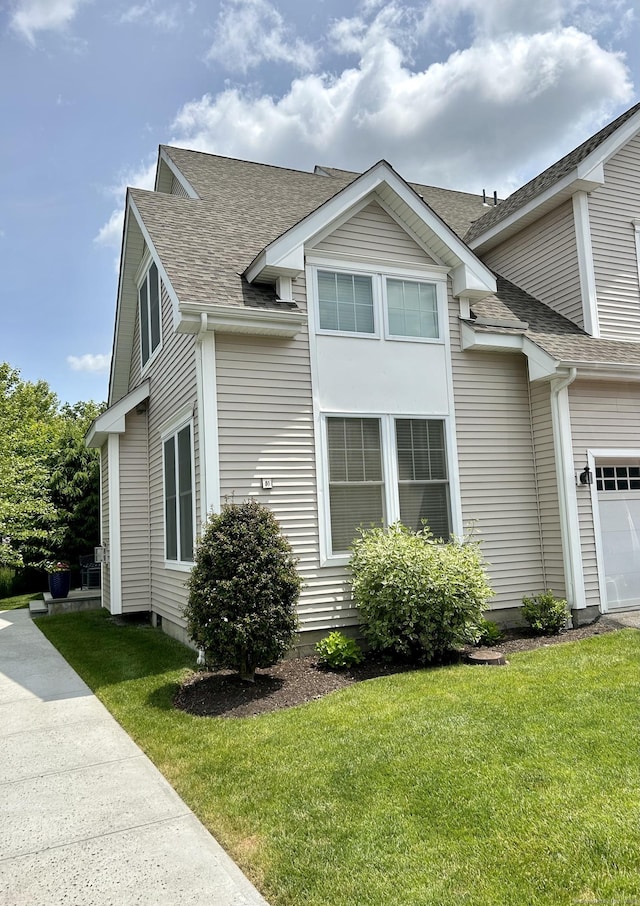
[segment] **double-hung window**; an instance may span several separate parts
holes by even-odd
[[[398,520],[414,530],[422,529],[424,521],[436,537],[448,539],[451,532],[451,517],[445,429],[442,419],[378,417],[326,417],[329,485],[328,506],[329,554],[340,556],[348,552],[360,526],[368,528]],[[394,480],[385,481],[385,470]]]
[[[141,353],[142,365],[144,367],[160,344],[161,336],[160,278],[156,264],[152,262],[139,288],[139,314]]]
[[[335,331],[365,334],[374,334],[375,330],[373,287],[372,276],[319,270],[317,275],[318,283],[319,323],[321,329]]]
[[[436,284],[401,279],[387,278],[386,283],[387,323],[389,336],[395,337],[429,339],[439,339],[438,310]]]
[[[167,561],[171,561],[188,563],[193,561],[194,549],[194,494],[192,442],[192,430],[190,423],[163,439],[164,469],[165,541],[165,556]]]

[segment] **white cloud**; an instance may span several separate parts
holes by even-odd
[[[264,62],[287,63],[299,70],[306,71],[313,69],[317,58],[315,49],[309,44],[297,38],[280,13],[268,0],[227,0],[222,6],[218,16],[215,39],[207,54],[207,59],[217,61],[231,71],[247,72]]]
[[[163,31],[177,31],[181,25],[181,17],[186,11],[176,6],[162,8],[153,0],[145,0],[145,2],[128,7],[120,16],[119,20],[120,24],[134,24],[151,25]],[[193,11],[186,9],[187,12]]]
[[[344,46],[360,52],[359,64],[335,76],[310,74],[295,80],[283,97],[256,96],[237,88],[186,103],[175,118],[176,143],[197,149],[295,167],[308,167],[317,162],[356,169],[365,168],[384,156],[404,175],[416,181],[478,191],[485,185],[504,194],[565,151],[596,127],[614,107],[630,99],[632,89],[622,57],[602,48],[595,39],[573,27],[557,27],[543,33],[478,38],[467,48],[453,53],[443,62],[411,70],[406,58],[406,43],[400,40],[400,9],[389,3],[369,25],[353,20],[335,26],[342,31]]]
[[[28,40],[33,46],[35,42],[35,34],[40,31],[59,31],[64,29],[75,16],[79,7],[88,0],[18,0],[14,5],[10,21],[11,26]]]
[[[107,190],[107,194],[115,199],[117,205],[106,222],[100,229],[98,233],[94,238],[94,242],[99,245],[119,248],[121,242],[124,220],[124,206],[127,186],[145,189],[152,189],[154,184],[156,165],[155,156],[152,162],[143,162],[137,169],[131,169],[121,173],[114,185],[110,186]]]
[[[92,354],[88,353],[81,356],[68,355],[67,362],[73,371],[81,371],[95,373],[108,373],[110,366],[110,355],[100,354]]]

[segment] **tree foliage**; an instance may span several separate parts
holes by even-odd
[[[238,504],[225,504],[221,513],[211,515],[198,545],[195,562],[189,581],[189,597],[186,614],[190,636],[205,651],[208,662],[217,667],[237,670],[243,678],[251,680],[257,667],[265,667],[276,663],[290,647],[296,627],[294,608],[300,590],[300,580],[290,546],[281,533],[277,522],[271,511],[254,500]]]
[[[19,372],[6,363],[0,363],[0,566],[15,568],[39,566],[44,560],[60,558],[76,562],[79,552],[86,553],[97,543],[99,510],[98,492],[99,459],[95,451],[85,450],[83,439],[88,426],[103,408],[92,402],[60,407],[58,399],[45,381],[30,382],[22,380]]]

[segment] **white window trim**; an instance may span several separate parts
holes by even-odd
[[[163,530],[163,559],[165,568],[185,572],[190,572],[194,564],[194,560],[171,560],[166,557],[167,543],[165,469],[165,442],[171,438],[175,438],[180,431],[189,425],[190,431],[190,446],[192,485],[191,491],[192,499],[192,511],[194,555],[195,557],[196,532],[196,486],[194,432],[194,420],[192,416],[192,407],[189,407],[189,417],[179,418],[169,426],[164,427],[160,435],[162,454],[162,482]],[[176,525],[178,549],[180,546],[180,530],[179,509],[178,509]],[[179,466],[176,457],[176,471]],[[178,488],[177,477],[176,473],[176,488]]]
[[[443,320],[446,316],[447,310],[447,293],[446,280],[413,276],[409,277],[405,276],[401,277],[386,272],[381,275],[384,334],[384,339],[391,342],[414,343],[443,345],[445,341],[444,336]],[[439,336],[435,337],[410,336],[390,333],[389,328],[389,313],[387,297],[387,282],[388,278],[403,280],[407,282],[411,282],[435,285],[436,289],[436,306]]]
[[[319,528],[320,566],[346,566],[351,558],[350,553],[333,553],[331,543],[331,517],[329,499],[329,464],[327,419],[332,418],[370,418],[379,420],[384,488],[384,515],[386,526],[400,520],[399,492],[398,487],[399,481],[396,446],[395,421],[399,419],[431,420],[444,422],[444,427],[449,495],[449,508],[452,536],[459,533],[456,502],[458,492],[451,440],[451,418],[441,413],[395,413],[336,411],[321,411],[320,415],[319,450],[322,464],[318,471]]]
[[[162,282],[161,271],[151,254],[147,251],[136,274],[137,301],[139,332],[139,352],[141,368],[141,376],[145,375],[152,363],[161,351],[163,344],[162,313]],[[143,361],[142,338],[143,323],[141,314],[140,291],[143,283],[148,282],[150,269],[153,263],[156,264],[158,279],[159,328],[160,337],[157,347],[151,352],[146,362]],[[147,291],[148,321],[147,327],[148,333],[149,348],[151,351],[151,324],[150,295]]]
[[[392,265],[381,267],[363,262],[342,260],[338,261],[334,258],[324,259],[316,255],[308,255],[307,292],[309,303],[309,308],[313,307],[313,324],[318,335],[345,337],[373,340],[383,339],[390,342],[406,342],[441,345],[445,344],[448,331],[444,323],[448,313],[447,300],[447,268],[436,265],[432,265],[424,268],[415,268]],[[372,283],[374,332],[368,333],[321,328],[319,312],[318,271],[325,271],[371,277]],[[387,278],[400,279],[410,282],[430,283],[436,285],[436,291],[439,334],[437,338],[414,337],[391,334],[388,327],[388,317],[386,283]]]

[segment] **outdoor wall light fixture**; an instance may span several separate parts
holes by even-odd
[[[589,486],[593,484],[593,474],[587,462],[584,470],[580,473],[579,477],[579,481],[581,485],[585,485]]]

